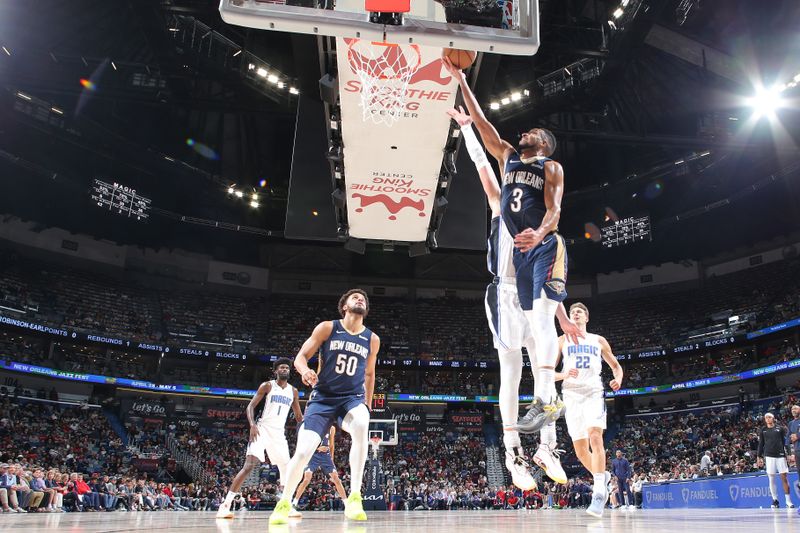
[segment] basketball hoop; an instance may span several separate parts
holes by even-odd
[[[348,59],[351,69],[358,77],[361,83],[361,96],[362,118],[365,122],[369,120],[376,124],[391,126],[400,119],[406,100],[406,90],[411,79],[421,65],[422,59],[419,44],[400,45],[395,43],[365,41],[360,39],[345,39],[348,47]]]

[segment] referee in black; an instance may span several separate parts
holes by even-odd
[[[786,506],[790,508],[794,508],[791,498],[788,480],[788,469],[785,446],[787,435],[786,429],[776,425],[774,415],[768,412],[764,416],[766,426],[761,429],[757,454],[759,459],[759,467],[763,464],[761,458],[765,459],[770,491],[773,500],[772,508],[779,508],[778,491],[775,481],[776,475],[780,474],[782,480]]]

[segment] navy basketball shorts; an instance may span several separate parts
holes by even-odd
[[[305,470],[314,473],[317,469],[321,469],[326,475],[330,475],[335,469],[335,467],[329,452],[315,452],[309,462]]]
[[[328,434],[330,428],[333,424],[338,423],[346,416],[349,411],[355,408],[359,405],[365,403],[365,394],[342,396],[326,396],[315,389],[311,394],[305,410],[303,421],[301,428],[313,431],[319,435],[321,439]]]
[[[548,299],[558,302],[562,302],[567,298],[566,286],[568,266],[568,260],[564,238],[560,235],[556,233],[549,235],[534,249],[524,253],[520,252],[515,248],[514,261],[516,272],[517,289],[520,305],[523,311],[529,311],[533,309],[533,302],[540,297],[543,289]]]

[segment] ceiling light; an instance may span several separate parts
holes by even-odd
[[[227,193],[230,195],[234,194],[235,192],[235,190],[233,186],[231,186],[227,189]]]
[[[251,197],[253,201],[257,201],[258,199],[258,194],[254,192]]]
[[[500,102],[503,105],[507,105],[510,103],[510,99],[507,97],[503,98],[502,98]]]
[[[253,199],[250,203],[250,206],[253,208],[258,208],[260,204],[259,203],[258,201],[254,200]]]
[[[248,70],[253,70],[255,69],[255,65],[251,63],[249,63],[248,66]]]
[[[63,115],[63,111],[55,107],[51,107],[51,111],[57,114],[62,115]]]
[[[235,57],[241,54],[242,50],[243,49],[240,49],[236,51],[233,55],[233,57]]]
[[[18,97],[28,101],[31,101],[32,99],[31,97],[24,93],[18,91],[17,94]]]
[[[11,56],[11,51],[10,53],[9,49],[4,46],[2,46],[2,50],[9,56]]]
[[[268,74],[268,72],[263,68],[258,68],[256,72],[256,74],[262,77],[266,78]]]
[[[278,83],[279,79],[276,75],[273,74],[268,76],[268,81],[272,83]]]
[[[523,90],[523,95],[526,96],[530,96],[530,91],[528,89],[524,89],[526,90]]]
[[[497,102],[491,102],[490,105],[490,109],[495,110],[499,109],[500,108],[500,104]]]
[[[243,198],[244,194],[241,190],[236,190],[235,192],[235,196],[239,198]]]
[[[291,94],[295,95],[299,95],[299,93],[298,89],[294,87],[290,87],[289,92]]]
[[[612,16],[615,18],[613,19],[618,19],[623,15],[624,11],[622,8],[617,8],[614,12]]]
[[[621,0],[621,5],[622,7],[626,7],[629,3],[630,0]]]
[[[763,116],[771,117],[774,116],[776,110],[783,106],[784,102],[779,96],[780,90],[780,86],[774,86],[768,89],[762,87],[756,91],[756,95],[748,99],[747,102],[754,110],[754,118],[759,118]]]
[[[521,93],[517,92],[515,92],[511,94],[511,100],[514,101],[519,101],[521,98]]]
[[[282,82],[278,82],[277,86],[282,89],[285,87],[285,83],[281,81]]]

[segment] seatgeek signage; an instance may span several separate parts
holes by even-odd
[[[656,484],[645,484],[642,489],[643,507],[647,509],[668,509],[751,508],[768,508],[773,501],[770,494],[768,477],[764,472],[755,474],[748,474],[702,478],[696,480],[674,481]],[[795,505],[800,505],[800,499],[793,493],[792,498]]]

